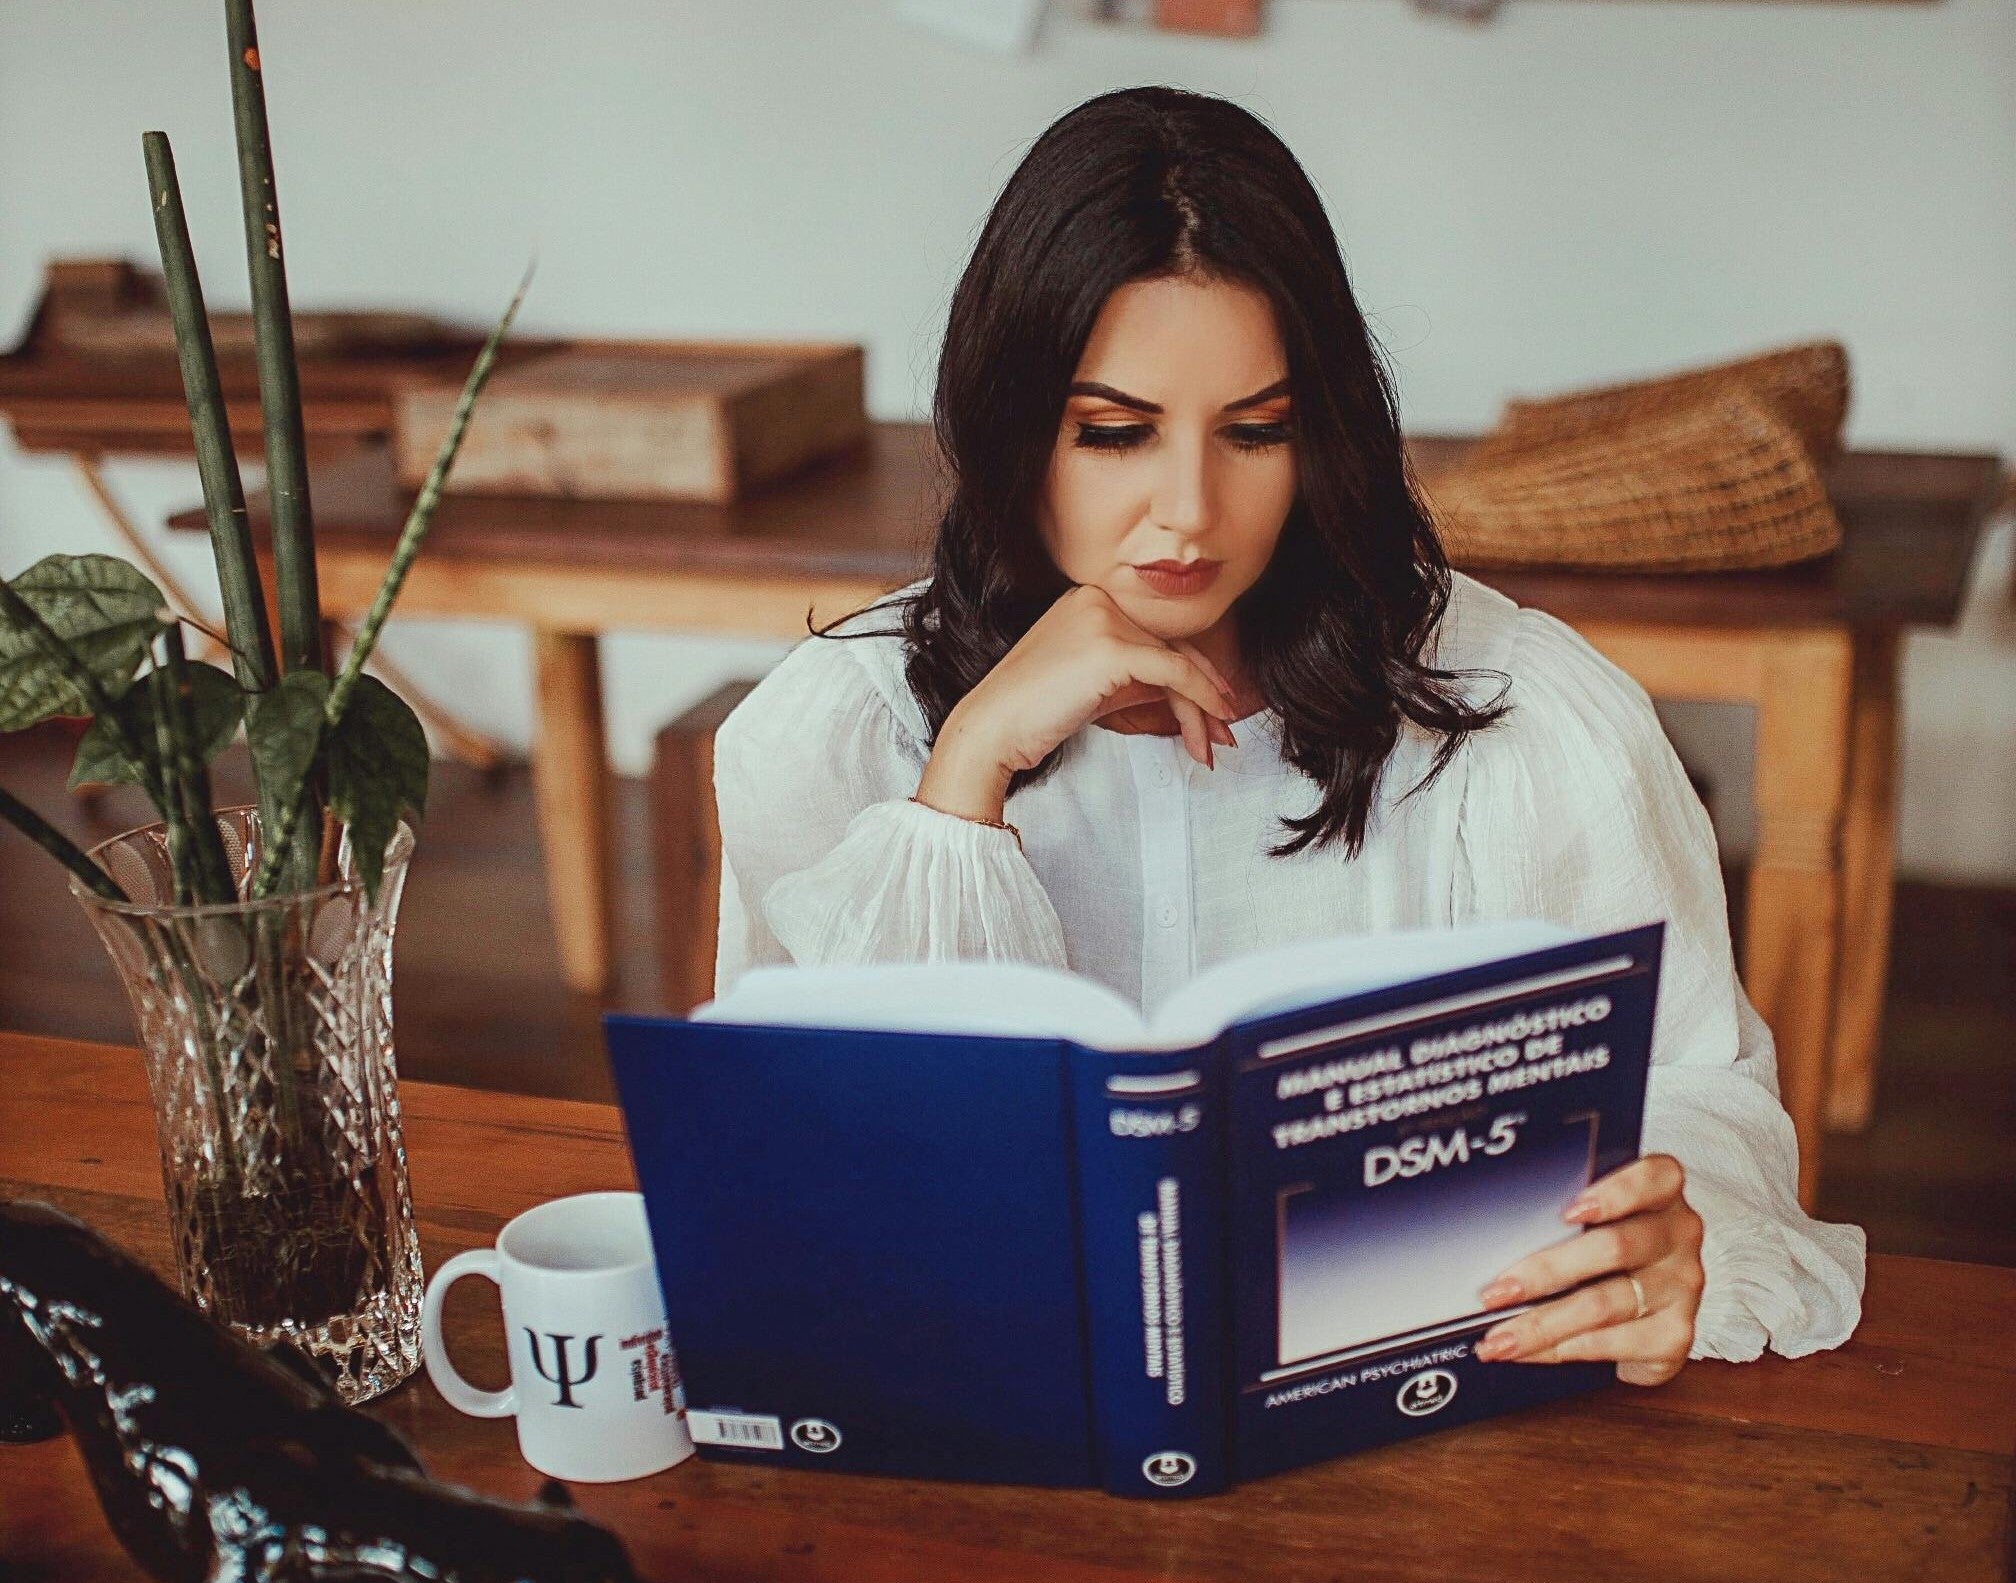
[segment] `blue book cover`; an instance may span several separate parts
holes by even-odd
[[[1663,924],[1594,937],[1550,931],[1540,947],[1322,995],[1304,983],[1249,1004],[1200,1041],[1091,1019],[1074,1038],[1047,1031],[1031,987],[1071,976],[1012,964],[793,971],[769,1021],[606,1015],[604,1030],[647,1211],[694,1438],[705,1457],[870,1473],[1071,1486],[1175,1498],[1596,1387],[1614,1377],[1610,1365],[1486,1363],[1471,1354],[1477,1336],[1514,1310],[1482,1311],[1476,1290],[1523,1254],[1580,1232],[1559,1217],[1582,1186],[1638,1155]],[[1018,1033],[958,1031],[988,986],[1024,1009]],[[875,975],[897,998],[845,1012],[837,988]],[[911,1028],[886,1027],[899,1001]]]

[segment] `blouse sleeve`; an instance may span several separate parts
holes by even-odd
[[[1010,960],[1065,967],[1062,924],[1014,834],[910,801],[927,756],[897,719],[861,664],[838,650],[848,639],[808,638],[773,669],[716,730],[713,779],[722,842],[715,994],[722,994],[746,968],[767,963],[826,965],[879,961]]]
[[[1520,610],[1512,655],[1512,714],[1477,737],[1464,803],[1458,874],[1480,916],[1540,916],[1594,932],[1667,920],[1644,1129],[1644,1149],[1677,1156],[1686,1172],[1685,1197],[1704,1221],[1704,1288],[1691,1355],[1742,1361],[1758,1357],[1766,1345],[1789,1357],[1833,1347],[1848,1338],[1859,1318],[1866,1249],[1862,1228],[1808,1218],[1796,1200],[1797,1142],[1779,1098],[1773,1037],[1737,979],[1713,828],[1642,688],[1559,619],[1531,608]]]

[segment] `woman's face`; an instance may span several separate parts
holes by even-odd
[[[1104,303],[1074,375],[1040,503],[1039,528],[1053,562],[1071,583],[1101,587],[1136,624],[1164,639],[1193,637],[1213,627],[1266,568],[1295,495],[1296,470],[1290,434],[1286,360],[1268,299],[1244,285],[1165,278],[1131,282],[1115,290]],[[1178,563],[1206,574],[1169,577],[1142,570],[1158,562]]]

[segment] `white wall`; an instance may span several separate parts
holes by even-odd
[[[267,0],[262,36],[295,298],[299,306],[406,306],[483,325],[498,311],[535,246],[541,270],[520,322],[526,332],[846,337],[866,343],[875,416],[923,415],[948,293],[990,201],[1029,141],[1070,105],[1113,86],[1159,80],[1231,95],[1275,124],[1326,194],[1362,304],[1394,361],[1410,430],[1486,428],[1503,398],[1714,359],[1805,336],[1838,335],[1852,358],[1851,445],[2016,450],[2016,10],[2002,0],[1813,5],[1717,0],[1513,0],[1481,27],[1428,17],[1398,0],[1272,0],[1261,40],[1221,41],[1106,28],[1059,10],[1026,58],[977,54],[915,29],[872,0],[599,0],[591,7],[550,0]],[[0,0],[0,343],[19,333],[52,252],[154,255],[138,139],[145,128],[171,132],[212,304],[242,307],[245,294],[219,0]],[[1985,559],[1969,621],[1958,635],[1914,637],[1908,653],[1902,859],[1907,872],[2016,879],[2016,662],[2006,530]],[[635,637],[608,644],[611,724],[619,766],[640,768],[652,728],[722,676],[762,666],[783,646]],[[397,623],[386,650],[475,724],[522,743],[530,709],[524,645],[509,631]],[[63,459],[23,456],[0,440],[0,569],[12,572],[46,552],[113,546]],[[1683,751],[1714,775],[1733,844],[1746,830],[1747,722],[1709,708],[1666,711]],[[115,462],[112,484],[147,524],[198,498],[193,464]],[[178,541],[165,552],[191,581],[207,579],[204,545]]]

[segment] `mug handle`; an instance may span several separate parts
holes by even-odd
[[[452,1406],[466,1414],[484,1418],[510,1417],[518,1410],[514,1387],[495,1392],[477,1389],[460,1376],[448,1357],[442,1322],[444,1303],[449,1288],[462,1276],[477,1275],[498,1283],[498,1258],[494,1248],[479,1248],[458,1254],[437,1270],[425,1293],[421,1318],[423,1356],[427,1373],[441,1395]]]

